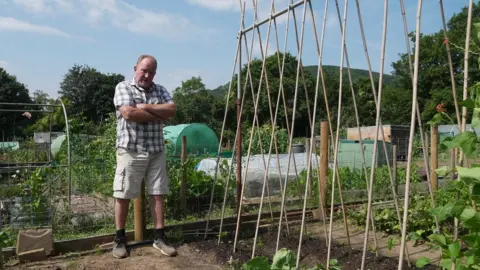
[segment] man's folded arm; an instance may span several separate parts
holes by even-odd
[[[145,110],[136,107],[130,106],[121,106],[120,105],[119,110],[125,120],[141,123],[153,122],[162,120],[160,117]]]
[[[137,107],[138,108],[145,110],[145,111],[154,115],[162,119],[163,120],[167,120],[175,116],[176,109],[176,105],[173,103],[168,103],[164,104],[138,104]]]

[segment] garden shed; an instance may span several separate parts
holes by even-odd
[[[343,139],[339,141],[338,166],[341,167],[348,167],[352,169],[356,169],[363,170],[362,159],[362,154],[359,140],[353,140]],[[365,159],[367,168],[371,167],[372,161],[372,157],[374,146],[375,140],[362,140],[363,145],[365,153]],[[385,154],[383,146],[383,141],[379,140],[377,143],[377,157],[376,166],[382,166],[387,165],[387,157]],[[386,145],[389,159],[391,165],[393,162],[393,147],[392,143],[386,141]]]
[[[189,155],[202,155],[216,153],[218,150],[219,140],[214,130],[213,130],[207,125],[200,123],[192,123],[188,124],[185,124],[163,127],[164,138],[166,142],[167,155],[172,156],[180,156],[182,151],[182,137],[186,135],[187,143],[187,151]]]
[[[410,126],[402,125],[383,125],[382,127],[384,134],[385,138],[382,137],[382,133],[378,131],[378,140],[383,140],[397,146],[397,159],[403,161],[407,161],[408,148],[409,140]],[[363,140],[375,140],[377,130],[376,126],[365,126],[360,128],[361,130],[361,136]],[[347,139],[352,140],[359,140],[360,138],[358,130],[358,126],[354,128],[347,128]]]

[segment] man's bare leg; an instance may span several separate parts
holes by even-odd
[[[151,198],[150,209],[152,216],[153,223],[155,227],[155,229],[163,229],[164,227],[164,197],[161,195],[152,195]]]
[[[128,215],[130,200],[128,199],[122,199],[116,198],[115,201],[115,219],[116,229],[118,230],[125,229],[126,221]]]

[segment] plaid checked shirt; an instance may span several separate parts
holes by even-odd
[[[154,84],[149,92],[138,86],[133,78],[132,80],[118,83],[115,90],[114,100],[114,104],[116,108],[117,122],[117,130],[116,147],[134,151],[141,153],[155,153],[160,152],[164,149],[163,125],[162,121],[150,122],[143,124],[125,120],[118,110],[120,106],[134,106],[138,103],[149,104],[154,104],[173,103],[171,96],[162,85]]]

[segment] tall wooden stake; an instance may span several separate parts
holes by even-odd
[[[242,98],[241,93],[241,82],[242,64],[241,57],[242,53],[241,46],[240,44],[238,53],[238,62],[237,85],[237,99],[236,101],[237,109],[237,166],[236,178],[237,182],[236,191],[236,204],[237,214],[241,217],[240,205],[242,190],[242,179],[241,175],[242,167],[242,150],[241,117]],[[241,41],[243,35],[240,33],[238,37],[239,39],[239,45]]]
[[[185,214],[187,210],[187,170],[185,166],[185,162],[186,162],[188,156],[187,149],[187,140],[186,136],[182,136],[182,149],[181,158],[182,167],[181,188],[181,201],[180,199],[182,211],[183,210]]]
[[[438,189],[438,180],[436,170],[438,167],[438,157],[437,152],[438,146],[437,148],[438,142],[438,127],[439,126],[435,125],[431,127],[431,141],[430,145],[431,153],[430,157],[431,161],[430,171],[431,177],[431,182],[432,190],[435,191]],[[428,149],[424,150],[428,152]]]
[[[135,218],[134,225],[134,238],[135,242],[142,241],[146,238],[144,238],[146,228],[145,209],[145,181],[142,181],[141,190],[141,195],[137,198],[134,201],[134,220]]]
[[[393,145],[393,152],[392,156],[393,160],[392,169],[393,180],[395,187],[396,194],[398,194],[398,186],[397,169],[397,145]]]
[[[318,189],[319,187],[319,206],[322,208],[326,207],[327,199],[326,201],[327,195],[326,191],[327,189],[328,169],[329,151],[329,138],[328,134],[329,130],[328,122],[322,120],[321,124],[321,128],[320,133],[321,131],[320,152],[320,168],[319,175],[320,173]],[[323,216],[325,213],[325,209],[321,209],[320,210]]]

